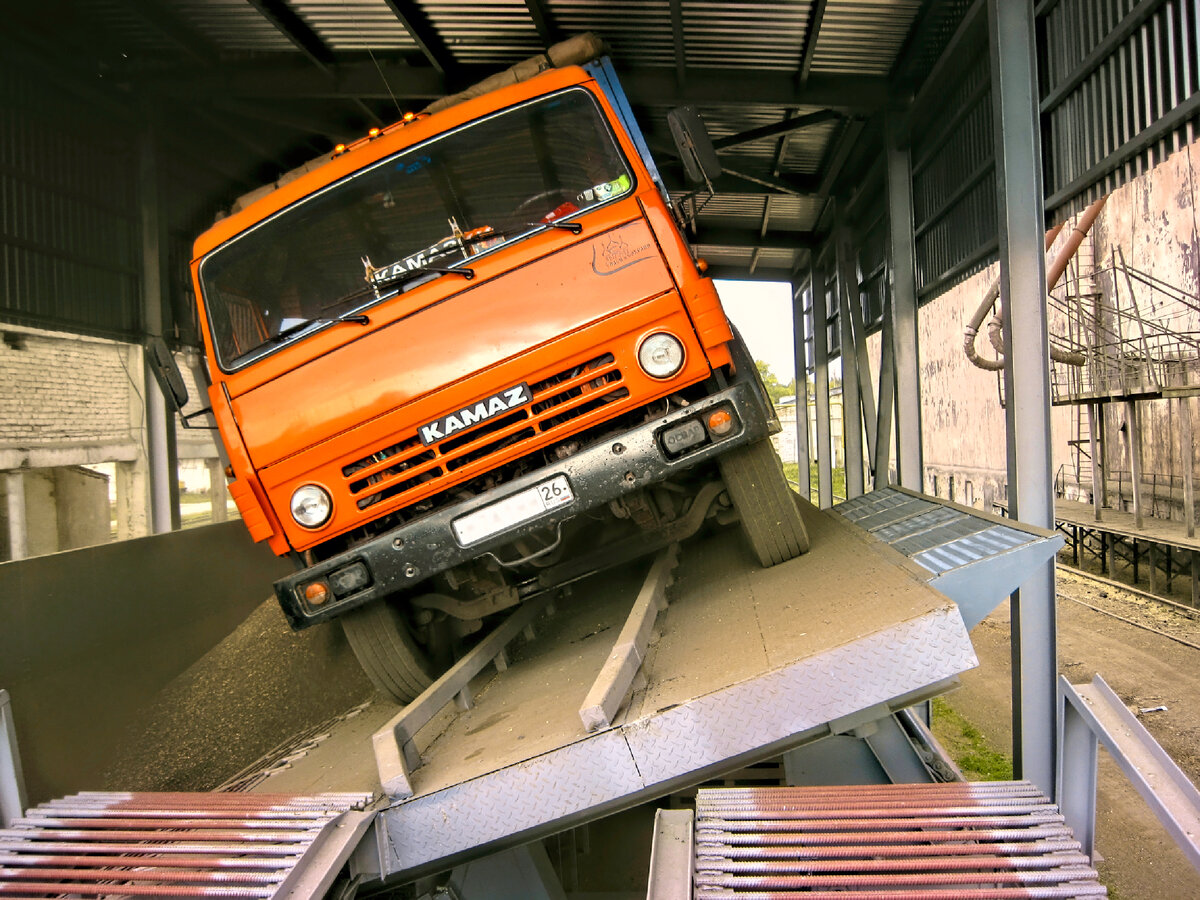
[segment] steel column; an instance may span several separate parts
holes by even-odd
[[[167,255],[159,187],[159,177],[155,133],[150,125],[139,135],[138,164],[142,265],[142,330],[147,337],[161,337],[163,333],[163,295]],[[146,444],[148,472],[151,533],[162,533],[180,528],[176,448],[173,416],[169,414],[166,400],[143,355]]]
[[[1179,404],[1184,506],[1184,517],[1187,536],[1192,539],[1195,535],[1194,451],[1191,406],[1191,399],[1187,397],[1180,397]]]
[[[1092,464],[1091,470],[1092,488],[1092,497],[1096,522],[1102,522],[1102,494],[1101,481],[1104,476],[1100,444],[1097,433],[1097,428],[1103,428],[1103,417],[1102,412],[1097,412],[1102,408],[1098,402],[1089,402],[1087,406],[1090,452]]]
[[[863,427],[860,431],[865,432],[868,464],[872,469],[876,452],[876,431],[877,423],[874,390],[871,377],[866,330],[863,317],[858,270],[854,256],[850,229],[843,224],[838,230],[838,241],[842,251],[839,255],[840,272],[844,274],[846,286],[844,312],[847,316],[852,341],[851,348],[843,348],[843,353],[853,353],[858,380],[858,389]]]
[[[845,242],[839,238],[835,242],[835,256],[839,330],[841,335],[842,404],[846,500],[858,497],[864,494],[863,433],[858,362],[855,350],[855,336],[852,326],[849,305],[857,299],[857,280],[846,277],[854,266],[846,258]]]
[[[1124,438],[1131,471],[1131,485],[1135,528],[1139,529],[1143,528],[1144,518],[1141,483],[1142,479],[1142,448],[1139,409],[1135,400],[1125,401],[1126,419],[1124,430]]]
[[[892,423],[895,400],[895,365],[891,293],[885,289],[883,317],[881,333],[881,347],[879,392],[877,412],[873,490],[890,484],[890,464]]]
[[[806,317],[804,313],[804,292],[802,283],[793,293],[793,333],[794,347],[796,422],[796,450],[798,469],[799,493],[807,500],[811,500],[807,365],[806,347],[808,338]],[[810,260],[809,273],[809,291],[813,290],[812,268]]]
[[[889,215],[890,294],[892,298],[892,340],[895,357],[897,472],[899,485],[918,491],[923,490],[923,473],[918,331],[911,164],[907,138],[895,116],[888,116],[886,129],[887,179]]]
[[[1060,700],[1059,730],[1062,752],[1058,766],[1058,791],[1056,800],[1067,824],[1089,858],[1094,860],[1094,849],[1097,784],[1098,739],[1079,712],[1064,694]]]
[[[828,360],[828,331],[827,280],[825,270],[819,260],[813,263],[812,275],[814,363],[815,376],[816,452],[818,467],[818,506],[822,509],[832,507],[832,484],[830,406]]]
[[[1011,516],[1050,530],[1055,525],[1051,466],[1049,364],[1044,251],[1044,215],[1037,88],[1035,26],[1031,1],[988,0],[1000,258],[1000,285],[1008,363],[1005,368],[1008,492]],[[1012,602],[1014,771],[1054,796],[1057,753],[1055,576],[1053,557],[1029,578]]]

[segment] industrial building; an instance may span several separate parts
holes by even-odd
[[[475,898],[1107,896],[1097,836],[1097,760],[1120,771],[1161,825],[1144,854],[1172,853],[1157,883],[1167,896],[1200,896],[1200,803],[1193,758],[1173,760],[1147,726],[1160,706],[1075,675],[1059,654],[1057,559],[1133,584],[1189,623],[1200,606],[1194,426],[1200,391],[1200,6],[1192,0],[790,0],[751,2],[540,0],[55,0],[7,9],[0,46],[0,897],[198,896]],[[743,476],[730,460],[773,429],[736,338],[708,300],[708,279],[788,284],[795,382],[773,439],[799,494],[779,510],[765,468]],[[931,730],[932,709],[987,659],[982,628],[1007,608],[1012,777],[971,781]],[[394,262],[367,218],[334,219],[305,247],[306,218],[354,189],[399,231],[444,202],[447,238]],[[423,670],[390,694],[365,640],[362,611],[401,608]],[[469,180],[520,202],[512,222],[462,218]],[[298,313],[290,294],[320,284],[342,300]],[[336,258],[353,268],[354,292],[327,274]],[[1157,885],[1146,865],[1121,893]],[[620,534],[594,561],[578,548]],[[437,168],[427,194],[401,192]],[[780,524],[754,531],[756,508]]]

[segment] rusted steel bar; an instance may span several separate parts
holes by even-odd
[[[1029,872],[997,871],[962,873],[931,872],[919,873],[873,874],[846,873],[834,875],[772,875],[760,876],[728,875],[698,871],[695,875],[697,885],[724,887],[735,891],[765,889],[772,890],[788,890],[834,888],[975,885],[1018,885],[1059,884],[1096,878],[1099,873],[1088,867],[1073,867],[1060,870]]]
[[[167,871],[155,869],[71,868],[45,868],[31,869],[6,867],[0,869],[0,884],[7,880],[60,880],[64,882],[80,881],[133,882],[172,882],[257,885],[277,883],[283,879],[284,873],[278,870],[269,872],[238,872],[224,869],[211,871],[175,869]]]
[[[941,855],[941,847],[932,846],[925,848],[929,854],[906,859],[774,860],[731,860],[697,854],[697,870],[735,874],[780,875],[814,873],[848,873],[859,874],[889,872],[977,872],[987,869],[1018,871],[1057,869],[1070,866],[1089,866],[1090,859],[1081,852],[1055,854],[1052,858],[1042,855],[1007,856],[991,855],[952,857]]]
[[[870,832],[848,831],[844,832],[802,833],[795,831],[759,831],[725,832],[697,829],[697,841],[709,840],[709,835],[721,833],[731,841],[743,845],[771,845],[802,844],[807,846],[856,843],[863,844],[903,844],[926,841],[987,840],[1006,841],[1027,839],[1032,840],[1069,836],[1072,831],[1062,822],[1054,824],[1044,824],[1029,828],[973,828],[969,831],[944,829],[889,830]]]
[[[111,852],[106,846],[95,853],[73,855],[0,852],[0,866],[85,867],[95,865],[114,867],[150,866],[162,868],[190,868],[205,867],[255,870],[278,869],[300,858],[293,851],[290,856],[264,857],[248,857],[239,855],[227,857],[182,854],[175,856],[153,853]]]
[[[1106,889],[1099,885],[1056,885],[1007,888],[900,889],[892,890],[806,891],[799,893],[788,891],[750,891],[737,893],[737,900],[1075,900],[1079,898],[1106,897]],[[700,888],[695,895],[698,900],[711,897],[715,899],[730,896],[723,888],[709,889]]]
[[[821,846],[773,845],[735,846],[725,843],[697,842],[697,857],[718,856],[730,859],[809,859],[816,860],[839,859],[899,859],[928,856],[933,848],[928,842],[898,845],[853,845]],[[1035,855],[1077,851],[1079,847],[1079,841],[1064,838],[1056,840],[1032,840],[1025,842],[991,842],[947,843],[936,845],[936,852],[943,856],[965,856],[995,854],[1005,856]]]
[[[91,842],[104,842],[112,840],[135,840],[158,841],[178,839],[197,842],[206,841],[259,842],[282,843],[301,843],[311,841],[311,835],[303,832],[279,832],[224,830],[211,830],[200,834],[191,830],[150,829],[144,830],[116,830],[108,831],[77,829],[0,829],[0,842],[6,839],[34,842],[45,840],[67,840]]]
[[[972,827],[1009,828],[1022,825],[1055,824],[1063,821],[1061,814],[1039,814],[1012,816],[973,816],[969,815],[941,816],[934,815],[907,817],[843,818],[821,818],[813,817],[790,819],[752,820],[718,819],[714,817],[706,820],[704,824],[719,823],[722,828],[731,831],[756,831],[785,832],[789,831],[876,830],[951,827]]]
[[[90,829],[99,830],[122,829],[180,829],[213,830],[223,829],[272,830],[283,832],[317,832],[325,824],[325,819],[284,820],[192,818],[159,817],[154,818],[73,818],[29,817],[15,820],[12,826],[51,829]]]
[[[251,848],[243,844],[228,842],[205,843],[196,841],[173,843],[101,843],[82,841],[66,841],[50,839],[34,841],[10,841],[0,840],[0,850],[9,852],[31,850],[36,853],[52,852],[75,853],[155,853],[170,854],[181,853],[204,854],[220,854],[250,852],[258,856],[296,857],[305,845],[296,843],[255,845]]]
[[[41,897],[65,894],[82,897],[102,897],[135,895],[152,897],[243,898],[270,898],[274,892],[274,888],[242,887],[138,885],[85,885],[72,883],[44,882],[29,882],[20,884],[0,884],[0,897]]]

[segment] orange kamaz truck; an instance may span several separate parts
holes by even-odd
[[[699,268],[608,59],[557,68],[381,129],[217,223],[196,241],[192,268],[206,353],[210,401],[230,463],[230,490],[252,537],[293,560],[297,570],[274,585],[284,612],[295,629],[337,619],[371,681],[401,703],[412,699],[453,661],[455,649],[493,615],[531,596],[638,557],[693,534],[711,520],[739,523],[760,563],[770,566],[807,550],[807,536],[768,436],[779,427],[753,361],[727,321],[711,280]]]

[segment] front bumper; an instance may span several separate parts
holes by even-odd
[[[497,490],[440,509],[276,582],[275,591],[286,616],[295,630],[326,621],[356,607],[392,595],[534,531],[549,528],[618,497],[643,488],[731,450],[768,437],[777,428],[775,419],[752,380],[747,379],[641,426],[614,435],[563,460],[517,478]],[[458,542],[451,524],[460,517],[560,475],[569,480],[575,499],[465,548]],[[660,447],[658,433],[721,404],[728,404],[736,412],[737,426],[732,433],[670,459]],[[303,599],[304,586],[358,563],[366,566],[369,584],[343,596],[333,596],[314,608]]]

